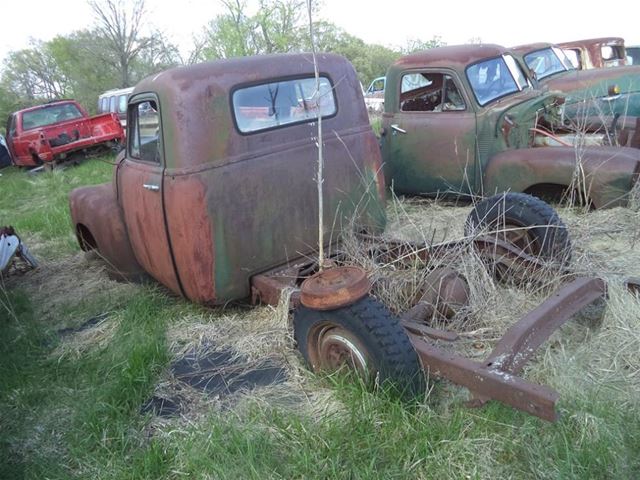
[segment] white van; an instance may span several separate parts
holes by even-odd
[[[133,91],[133,87],[130,87],[122,89],[113,89],[105,92],[99,96],[98,103],[98,113],[107,113],[109,112],[117,114],[124,129],[126,126],[126,122],[127,104],[128,98]]]

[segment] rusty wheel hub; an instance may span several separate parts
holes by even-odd
[[[540,248],[534,237],[529,232],[529,228],[513,223],[506,223],[504,226],[504,231],[502,234],[503,240],[510,243],[518,248],[525,253],[536,257],[540,252]]]
[[[348,367],[357,371],[361,374],[366,375],[369,371],[368,354],[356,337],[340,326],[330,323],[326,323],[319,326],[313,331],[309,337],[308,349],[311,358],[311,362],[315,369],[326,371],[336,371],[344,367]]]
[[[368,294],[370,287],[370,283],[364,270],[358,267],[346,266],[331,268],[317,273],[307,279],[302,283],[300,300],[303,305],[314,310],[330,310],[344,307],[354,303]]]
[[[452,318],[458,311],[469,303],[470,292],[469,287],[465,278],[453,269],[448,267],[441,267],[435,269],[429,273],[425,279],[425,286],[421,297],[416,306],[408,312],[408,318],[412,318],[416,321],[429,321],[433,315],[437,313],[441,318],[448,319]]]

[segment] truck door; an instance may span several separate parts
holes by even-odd
[[[453,73],[426,71],[409,71],[401,75],[400,89],[397,104],[386,106],[391,115],[385,114],[384,122],[385,132],[383,156],[387,165],[386,169],[397,192],[415,194],[467,194],[473,192],[476,175],[476,122],[475,113]]]
[[[157,280],[178,294],[183,294],[176,272],[164,215],[164,202],[163,175],[164,171],[161,126],[159,122],[160,114],[157,101],[153,98],[143,97],[129,104],[128,113],[127,150],[125,158],[119,165],[117,172],[118,200],[124,214],[125,221],[131,244],[137,260],[144,269]]]

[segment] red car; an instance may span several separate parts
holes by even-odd
[[[15,166],[36,166],[46,163],[53,163],[65,159],[72,153],[88,154],[120,146],[124,139],[124,133],[116,114],[110,113],[90,117],[84,109],[74,100],[61,100],[14,112],[9,118],[7,126],[7,144]]]

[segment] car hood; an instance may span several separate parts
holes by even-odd
[[[496,137],[502,135],[508,148],[522,148],[528,146],[531,127],[535,128],[543,118],[550,124],[558,122],[562,115],[562,110],[565,99],[564,95],[559,92],[543,92],[535,89],[527,95],[516,95],[509,97],[509,101],[496,105],[495,131],[493,133]]]
[[[621,67],[597,69],[585,70],[574,70],[555,75],[546,79],[540,81],[541,85],[546,86],[551,90],[556,90],[564,92],[573,96],[577,94],[588,94],[592,96],[604,96],[608,95],[608,90],[610,86],[617,85],[620,89],[621,93],[632,93],[640,91],[640,66],[621,66]]]

